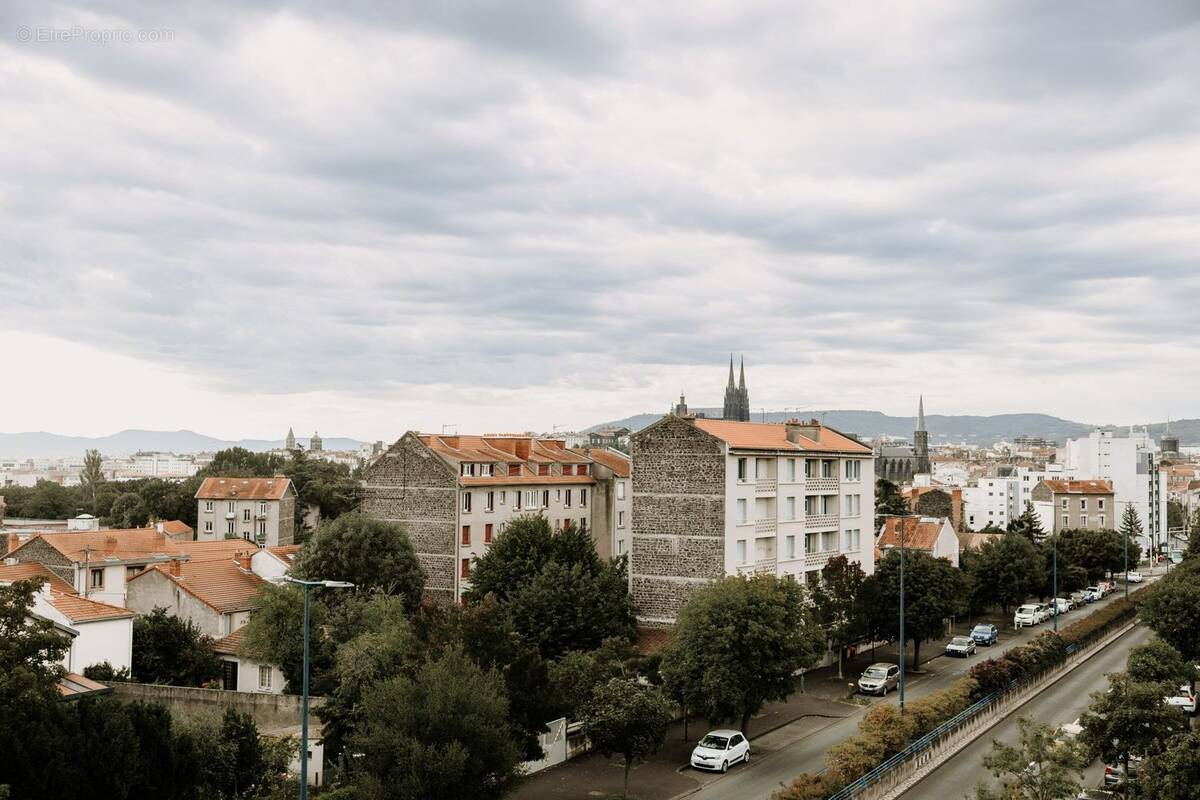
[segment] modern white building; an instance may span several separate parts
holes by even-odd
[[[970,530],[979,531],[990,525],[1004,530],[1012,519],[1020,515],[1024,504],[1020,501],[1022,482],[1018,476],[1005,476],[1003,477],[980,477],[976,486],[967,486],[962,488],[965,526]]]
[[[632,436],[633,476],[632,593],[643,623],[670,625],[693,591],[711,580],[730,575],[770,574],[815,583],[823,566],[837,554],[859,563],[868,575],[874,570],[874,464],[872,448],[815,421],[771,424],[670,415]]]

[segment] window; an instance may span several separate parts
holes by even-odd
[[[491,477],[493,474],[493,465],[489,463],[485,464],[479,464],[479,472],[480,476],[485,477]]]
[[[1062,528],[1065,529],[1069,528],[1069,516],[1065,514],[1062,517]]]
[[[524,492],[524,503],[526,507],[531,509],[536,507],[537,503],[537,492],[533,490],[528,490]]]
[[[550,465],[546,464],[539,464],[537,467],[537,474],[540,476],[545,476],[550,474]]]
[[[1088,528],[1088,515],[1080,515],[1080,527],[1085,529]]]
[[[768,459],[762,458],[755,458],[755,475],[756,479],[769,478],[769,468]]]
[[[460,474],[463,476],[475,476],[476,472],[476,465],[472,463],[462,463],[460,466]]]
[[[205,512],[213,512],[213,501],[209,500],[205,500]]]
[[[265,520],[260,520],[258,524],[258,533],[264,536],[266,535],[266,526],[267,524]]]
[[[816,554],[819,550],[819,534],[815,533],[807,533],[805,536],[805,550],[806,554]]]
[[[581,464],[576,466],[576,475],[585,476],[589,474],[589,465],[585,464]]]
[[[828,478],[834,477],[834,462],[831,460],[822,460],[821,465],[821,477]]]
[[[572,490],[568,488],[565,492],[565,498],[564,507],[570,508],[572,504]]]
[[[1087,502],[1086,498],[1080,498],[1080,511],[1087,511]]]
[[[785,501],[785,509],[786,519],[793,520],[796,518],[796,497],[787,497]]]
[[[788,535],[785,540],[785,551],[787,559],[793,559],[797,556],[795,550],[796,539],[795,535]]]
[[[618,510],[617,524],[618,528],[625,528],[625,510]]]
[[[544,490],[542,493],[542,508],[548,508],[550,503],[550,495],[549,490]]]
[[[823,532],[820,534],[821,538],[821,552],[830,552],[836,550],[837,544],[837,532]]]
[[[616,498],[619,500],[625,500],[625,481],[618,481],[616,485]]]
[[[797,474],[796,467],[796,459],[792,458],[787,460],[787,472],[788,480],[794,482],[796,479]]]
[[[235,534],[235,523],[231,520],[227,522],[227,534]]]
[[[499,496],[499,502],[502,507],[506,503],[506,491],[500,491]]]
[[[746,540],[738,540],[736,543],[736,563],[740,565],[746,563]]]
[[[518,490],[519,491],[515,491],[515,508],[518,510],[522,509],[523,505],[523,499],[524,493]]]
[[[1102,513],[1098,517],[1098,525],[1101,529],[1106,527],[1106,515]]]
[[[747,481],[747,458],[737,458],[737,477],[738,481]]]
[[[227,505],[228,505],[227,509],[228,513],[235,513],[235,505],[234,501],[229,501]]]
[[[485,512],[493,512],[495,505],[495,491],[488,491],[486,494]]]
[[[102,589],[104,586],[104,569],[90,569],[90,588],[95,589]]]
[[[861,461],[846,461],[844,470],[846,480],[861,480]]]
[[[470,563],[470,559],[465,558],[461,560],[461,566],[460,577],[465,578],[469,577]]]
[[[861,542],[861,529],[850,529],[845,532],[845,545],[844,549],[849,552],[855,552],[859,550]]]
[[[465,546],[469,546],[471,542],[470,539],[470,525],[463,525],[461,529],[461,543]]]
[[[807,496],[804,500],[804,510],[806,516],[812,516],[819,513],[819,498],[816,496]]]
[[[462,496],[462,510],[465,514],[471,512],[472,500],[472,492],[464,492]]]
[[[213,530],[213,524],[212,520],[206,520],[204,524],[204,531],[207,533],[211,533]]]
[[[271,667],[267,666],[259,666],[259,686],[260,690],[270,690],[272,685]]]
[[[1061,499],[1060,504],[1062,509],[1064,509],[1064,510],[1068,508],[1068,498],[1063,498]]]
[[[251,512],[249,508],[243,509],[243,521],[250,521]]]
[[[494,524],[490,523],[485,524],[484,539],[484,543],[491,543],[493,536],[493,525]]]
[[[620,556],[625,553],[625,540],[621,539],[617,541],[617,555]]]
[[[259,515],[267,515],[267,503],[264,501],[260,501],[259,506]]]
[[[586,507],[587,503],[587,489],[580,489],[579,502],[580,507]]]
[[[562,495],[563,489],[555,489],[555,502],[562,502]]]
[[[814,477],[814,461],[805,459],[804,464],[804,474],[805,478],[810,478]]]
[[[234,661],[222,660],[221,664],[222,668],[222,688],[229,691],[237,691],[238,663]]]
[[[736,501],[737,520],[738,524],[745,524],[747,521],[747,501],[744,497]]]
[[[587,519],[587,517],[580,518],[579,528],[581,532],[587,532]]]
[[[1105,502],[1103,498],[1099,498],[1097,501],[1097,509],[1101,511],[1105,510]]]

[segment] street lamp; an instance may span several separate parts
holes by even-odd
[[[899,527],[900,531],[900,590],[899,595],[900,607],[899,622],[900,626],[899,675],[899,713],[903,718],[905,703],[905,662],[906,648],[904,608],[905,604],[904,588],[905,552],[905,527],[901,518]]]
[[[1052,540],[1053,564],[1052,572],[1053,576],[1052,586],[1053,620],[1053,631],[1058,632],[1058,618],[1059,612],[1057,592],[1057,534],[1051,534]]]
[[[302,732],[300,750],[301,775],[300,780],[300,800],[307,800],[308,744],[309,673],[309,643],[310,639],[309,626],[309,592],[313,587],[346,589],[355,587],[353,583],[344,581],[324,580],[307,581],[284,575],[281,581],[298,585],[303,588],[303,667],[302,690]]]

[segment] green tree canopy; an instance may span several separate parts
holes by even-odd
[[[1001,537],[992,537],[977,550],[978,555],[959,560],[963,570],[968,578],[973,605],[980,609],[992,603],[999,603],[1006,616],[1012,607],[1021,604],[1029,597],[1039,592],[1047,580],[1042,554],[1029,538],[1015,533],[1008,533]]]
[[[114,501],[109,512],[108,520],[115,528],[127,528],[144,527],[149,518],[149,513],[140,495],[134,492],[126,492],[118,496]]]
[[[951,495],[939,489],[934,489],[920,494],[914,506],[915,513],[925,516],[944,518],[953,520],[953,501]]]
[[[415,609],[421,598],[425,577],[409,538],[401,525],[369,517],[359,513],[349,513],[321,525],[297,555],[291,572],[298,577],[313,580],[341,580],[355,583],[355,592],[376,591],[403,597],[408,611]],[[352,594],[348,592],[341,596],[332,595],[325,601],[335,603]]]
[[[821,581],[813,591],[813,597],[816,622],[825,630],[838,655],[838,677],[842,678],[842,659],[845,648],[864,637],[866,633],[866,622],[859,596],[865,576],[859,563],[850,561],[842,554],[829,559],[821,570]]]
[[[995,790],[981,783],[976,790],[976,800],[1067,800],[1075,797],[1079,791],[1084,768],[1088,762],[1083,747],[1071,739],[1058,740],[1052,727],[1021,717],[1018,721],[1019,739],[1017,746],[993,740],[991,752],[984,756],[983,765],[1001,783]]]
[[[913,670],[918,669],[920,643],[945,632],[945,620],[963,610],[966,593],[966,584],[962,575],[947,559],[933,557],[922,551],[909,550],[905,553],[904,578],[905,604],[905,638],[914,642]],[[876,570],[887,619],[887,631],[899,631],[901,554],[898,549],[891,549],[877,565]]]
[[[1187,660],[1194,663],[1200,659],[1200,594],[1200,583],[1184,570],[1179,570],[1168,579],[1164,579],[1143,601],[1140,616],[1158,635],[1162,640],[1173,647]]]
[[[1108,676],[1110,687],[1108,691],[1095,693],[1088,711],[1081,719],[1083,730],[1082,738],[1092,756],[1101,758],[1107,763],[1119,763],[1127,767],[1132,756],[1151,756],[1163,750],[1167,741],[1186,730],[1186,718],[1180,710],[1163,702],[1163,686],[1156,684],[1135,682],[1127,673],[1113,673]]]
[[[624,786],[623,797],[628,797],[629,770],[633,764],[658,751],[664,740],[674,712],[671,703],[657,688],[641,686],[637,680],[615,678],[597,688],[587,706],[584,715],[584,730],[591,744],[604,755],[621,754],[624,762]]]
[[[907,501],[901,494],[896,484],[883,478],[876,478],[875,527],[876,532],[883,526],[884,516],[901,515],[907,515],[913,513]]]
[[[1132,649],[1127,657],[1127,672],[1132,680],[1141,683],[1150,683],[1163,685],[1167,691],[1173,693],[1178,686],[1191,682],[1195,676],[1195,668],[1185,660],[1178,650],[1158,637]]]
[[[741,720],[742,729],[766,701],[785,698],[793,689],[795,672],[815,665],[825,648],[825,635],[816,624],[811,607],[800,584],[768,576],[749,578],[729,577],[697,590],[679,613],[672,641],[664,653],[660,669],[669,694],[682,700],[685,706],[706,716],[711,721]]]
[[[493,672],[483,671],[461,651],[451,650],[421,666],[413,676],[397,676],[376,685],[364,700],[363,723],[351,741],[354,752],[363,754],[352,775],[364,800],[457,800],[468,797],[488,800],[501,797],[515,784],[520,753],[508,717],[508,704],[502,680]]]
[[[1184,735],[1173,738],[1162,753],[1154,756],[1139,772],[1140,788],[1146,800],[1195,800],[1200,782],[1200,732],[1190,731]]]
[[[165,608],[154,608],[152,612],[135,618],[133,626],[131,671],[135,682],[199,687],[218,678],[220,674],[220,663],[213,649],[213,640],[205,634],[190,620],[168,615]]]
[[[1087,581],[1092,582],[1102,579],[1107,573],[1122,569],[1124,562],[1124,541],[1119,531],[1108,529],[1069,529],[1061,532],[1058,537],[1058,551],[1061,570],[1064,563],[1081,567],[1086,573]]]
[[[1041,525],[1040,520],[1034,509],[1032,502],[1027,501],[1022,513],[1008,524],[1008,532],[1017,533],[1036,543],[1046,534]]]
[[[97,490],[105,480],[102,469],[102,457],[98,449],[88,449],[85,453],[83,466],[79,475],[82,493],[89,499],[91,506],[91,513],[95,514],[95,506]]]

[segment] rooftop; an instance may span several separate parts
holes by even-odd
[[[1045,479],[1041,482],[1048,487],[1054,494],[1113,494],[1114,490],[1111,481],[1105,480],[1077,480]]]
[[[291,480],[283,475],[270,478],[252,478],[210,477],[205,479],[196,493],[195,499],[216,499],[220,500],[237,499],[262,500],[281,500],[291,486]]]
[[[265,582],[262,578],[245,569],[231,556],[227,558],[179,562],[179,575],[173,575],[168,565],[155,565],[130,579],[130,583],[141,580],[153,572],[161,574],[180,588],[220,613],[229,613],[253,608],[256,595]],[[252,545],[243,544],[243,550],[255,549]]]
[[[889,547],[898,548],[901,543],[901,533],[903,533],[903,543],[906,548],[921,550],[932,550],[943,529],[945,521],[941,518],[912,516],[886,516],[883,531],[876,544],[879,549],[886,551]]]
[[[50,604],[57,610],[69,619],[72,624],[88,623],[116,619],[129,619],[135,616],[134,612],[124,608],[88,599],[74,593],[59,592],[52,590],[50,594]]]
[[[24,562],[13,565],[0,564],[0,583],[10,583],[27,580],[37,577],[45,578],[50,590],[71,593],[75,591],[72,586],[42,564],[34,562]]]
[[[748,449],[824,453],[846,453],[858,455],[872,455],[871,448],[831,428],[817,424],[808,423],[801,426],[801,431],[794,442],[788,436],[789,423],[763,423],[701,418],[695,418],[690,421],[698,428],[726,442],[730,447]]]

